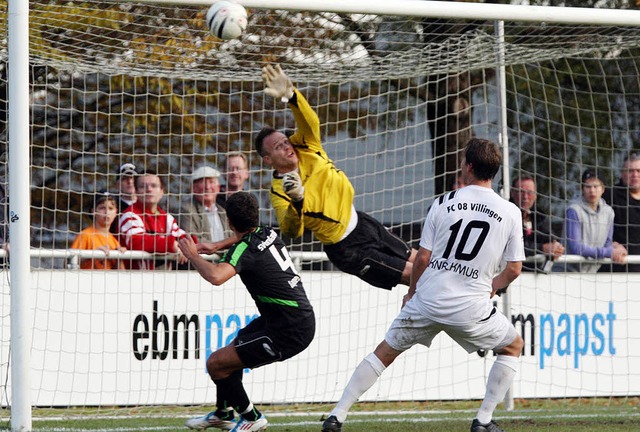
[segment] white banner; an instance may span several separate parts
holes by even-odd
[[[238,277],[221,287],[210,286],[194,272],[169,272],[67,271],[32,271],[32,399],[35,406],[174,404],[215,403],[215,388],[205,371],[207,355],[232,341],[236,331],[256,316],[257,309]],[[525,340],[525,351],[514,384],[514,398],[640,395],[640,341],[635,333],[640,326],[640,274],[571,274],[537,275],[525,274],[510,288],[512,318]],[[372,287],[351,276],[335,272],[302,272],[303,283],[316,312],[317,334],[309,349],[291,360],[246,372],[244,380],[250,398],[256,403],[323,402],[337,400],[356,365],[383,339],[386,329],[398,312],[406,287],[397,287],[391,292]],[[484,358],[475,353],[469,355],[443,334],[437,337],[431,348],[415,347],[398,358],[363,399],[370,400],[431,400],[483,398],[485,381],[495,356],[489,352]],[[2,331],[0,373],[7,378],[9,355],[9,282],[2,277]]]

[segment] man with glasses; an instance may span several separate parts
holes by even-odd
[[[541,253],[550,257],[554,260],[564,254],[564,246],[554,238],[551,233],[550,224],[545,216],[536,210],[535,205],[537,198],[537,190],[535,181],[532,177],[524,175],[518,178],[514,181],[511,191],[511,201],[519,207],[522,213],[524,246],[527,257]],[[540,271],[547,270],[546,263],[538,264],[523,262],[523,271]]]
[[[612,188],[605,190],[604,199],[613,207],[615,213],[614,224],[613,240],[625,247],[629,255],[640,255],[640,153],[632,152],[624,159],[619,182]],[[629,271],[640,272],[640,264],[613,264],[612,271],[623,272]],[[604,266],[600,270],[606,270]]]

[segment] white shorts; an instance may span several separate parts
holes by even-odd
[[[445,324],[437,322],[419,313],[412,307],[414,303],[410,301],[402,309],[400,313],[392,323],[384,339],[393,349],[404,352],[416,344],[420,344],[430,347],[435,336],[442,331],[448,334],[452,339],[469,353],[482,349],[486,350],[501,349],[511,344],[517,336],[514,326],[509,322],[508,318],[494,307],[490,315],[479,322],[460,324]]]

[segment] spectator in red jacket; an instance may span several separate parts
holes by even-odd
[[[153,172],[148,171],[135,176],[135,184],[137,201],[127,208],[120,217],[119,222],[120,242],[130,250],[139,250],[154,253],[178,253],[178,264],[182,264],[188,261],[178,248],[177,240],[185,236],[186,232],[179,227],[174,217],[158,206],[164,195],[164,184],[160,176]],[[156,260],[132,260],[130,268],[135,269],[152,269],[161,268],[170,269],[176,266],[171,260],[158,259]]]

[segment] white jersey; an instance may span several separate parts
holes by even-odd
[[[468,186],[458,190],[444,194],[434,201],[425,221],[419,246],[432,252],[430,263],[418,281],[414,298],[427,316],[438,322],[449,324],[476,322],[489,316],[493,306],[490,298],[492,280],[497,274],[502,262],[521,261],[525,260],[521,214],[517,207],[488,188],[479,186]]]

